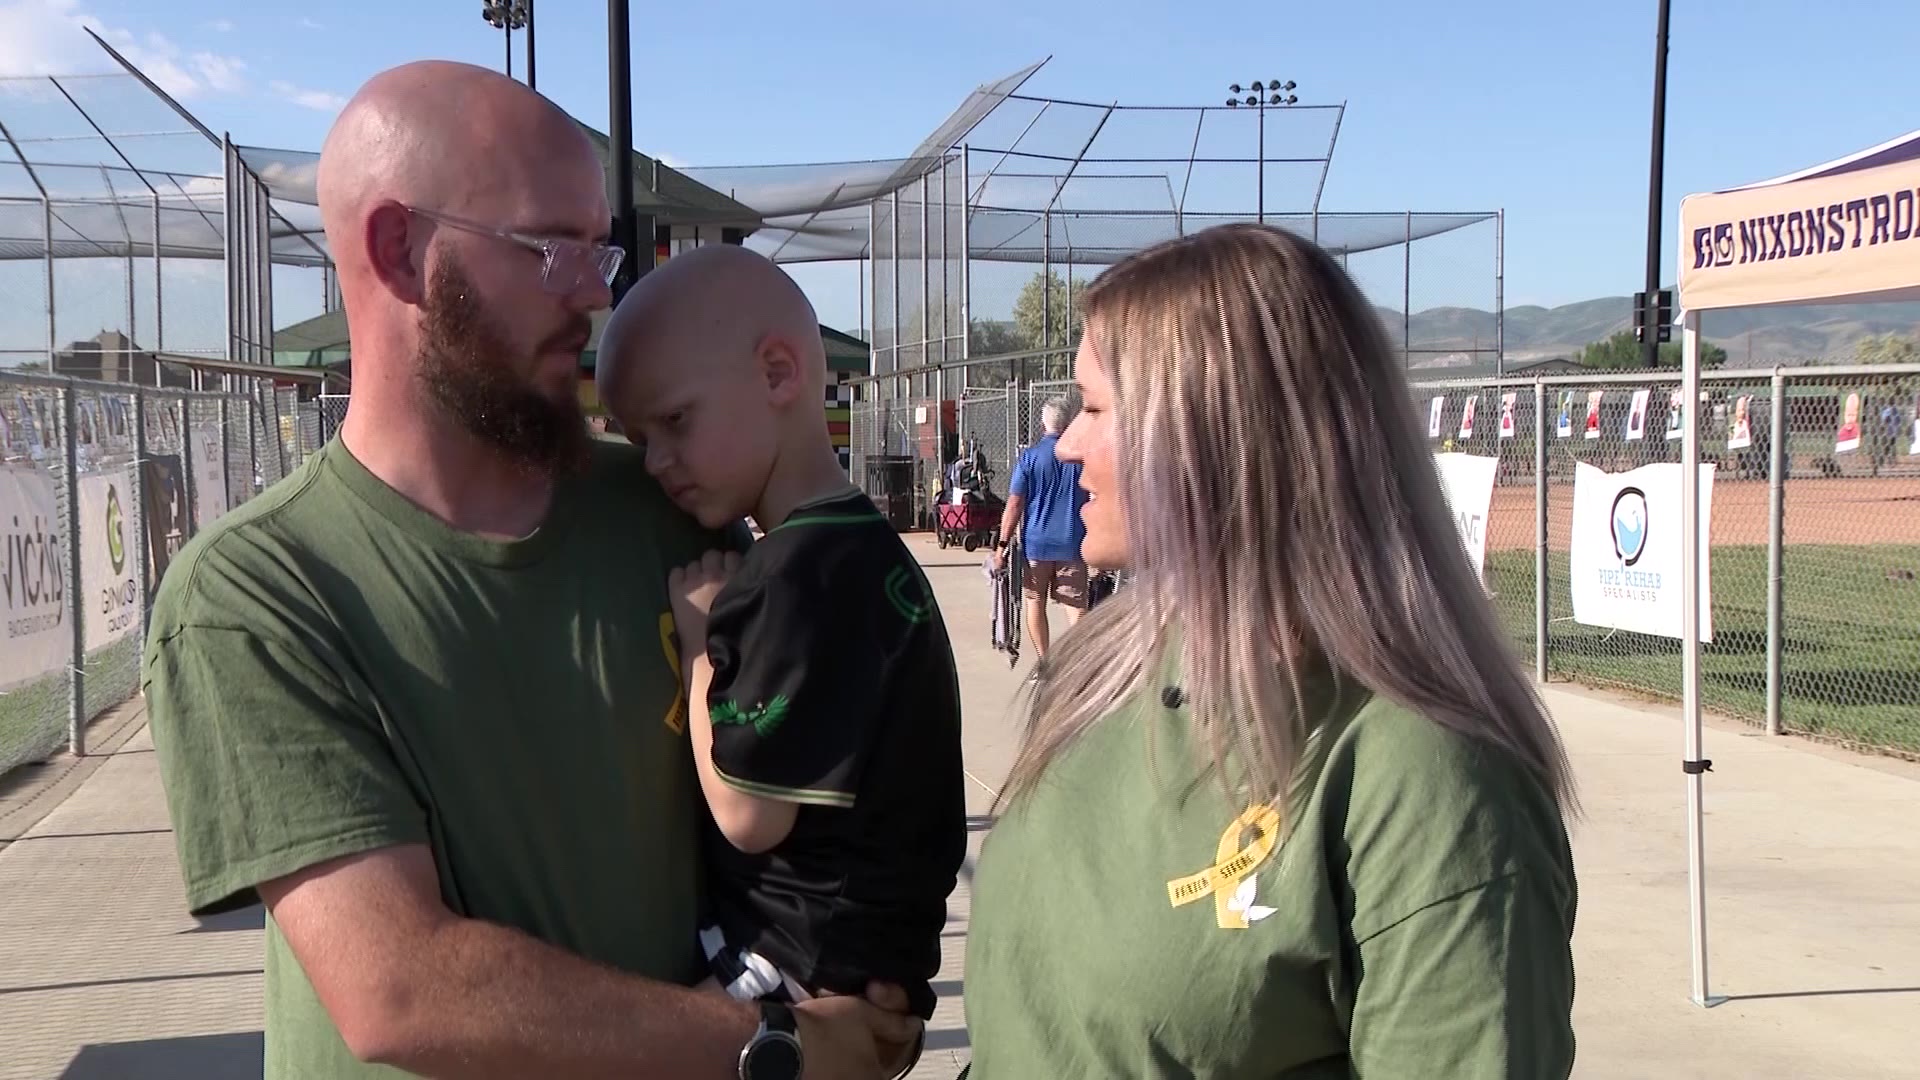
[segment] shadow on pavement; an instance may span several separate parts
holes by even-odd
[[[256,1032],[185,1037],[121,1043],[93,1044],[83,1047],[57,1080],[124,1080],[135,1077],[151,1080],[257,1080],[264,1068],[264,1033]]]
[[[257,904],[251,906],[198,919],[194,928],[181,932],[191,934],[259,930],[264,929],[264,908]]]

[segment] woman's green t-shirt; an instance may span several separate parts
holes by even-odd
[[[1331,702],[1324,762],[1286,842],[1273,845],[1277,817],[1263,807],[1234,806],[1194,745],[1186,711],[1158,680],[1061,752],[1036,788],[1009,808],[985,843],[974,886],[965,999],[974,1056],[970,1080],[1178,1077],[1212,1080],[1440,1080],[1550,1080],[1567,1076],[1573,1063],[1571,938],[1577,895],[1571,852],[1557,803],[1543,784],[1508,754],[1331,679],[1305,696]]]

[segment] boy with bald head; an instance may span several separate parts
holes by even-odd
[[[651,271],[631,289],[608,323],[596,365],[600,393],[672,500],[711,529],[751,516],[765,534],[744,556],[716,553],[673,574],[669,588],[689,692],[690,734],[696,769],[715,822],[708,854],[711,921],[700,937],[717,985],[735,997],[802,999],[822,993],[859,994],[872,979],[904,985],[918,1015],[931,1016],[945,906],[966,847],[958,690],[950,643],[929,586],[913,557],[869,499],[849,482],[832,446],[824,411],[825,355],[816,315],[799,287],[773,263],[741,247],[695,248]]]

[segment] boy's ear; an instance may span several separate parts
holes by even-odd
[[[801,394],[802,383],[799,352],[790,340],[777,333],[770,333],[761,339],[757,355],[760,371],[768,389],[770,401],[778,407],[785,407]]]

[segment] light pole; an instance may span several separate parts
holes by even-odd
[[[613,298],[616,303],[645,267],[651,268],[654,256],[654,239],[651,227],[647,230],[645,250],[640,249],[641,234],[634,206],[630,0],[608,0],[609,96],[609,155],[613,243],[628,253],[613,286]]]
[[[1229,108],[1253,108],[1258,112],[1257,220],[1264,223],[1264,113],[1267,107],[1297,104],[1298,98],[1291,92],[1297,88],[1294,81],[1267,80],[1267,82],[1255,81],[1245,89],[1238,83],[1230,85],[1229,90],[1233,96],[1228,98],[1226,103]],[[1249,90],[1244,98],[1239,96]]]
[[[1663,306],[1660,302],[1662,238],[1661,219],[1663,208],[1663,170],[1669,14],[1669,0],[1658,0],[1651,142],[1646,264],[1645,299],[1636,320],[1640,327],[1643,365],[1647,367],[1657,367],[1660,338],[1659,316]]]
[[[529,0],[483,0],[482,18],[490,25],[503,31],[505,35],[505,72],[510,79],[512,75],[512,32],[528,27],[530,19]]]

